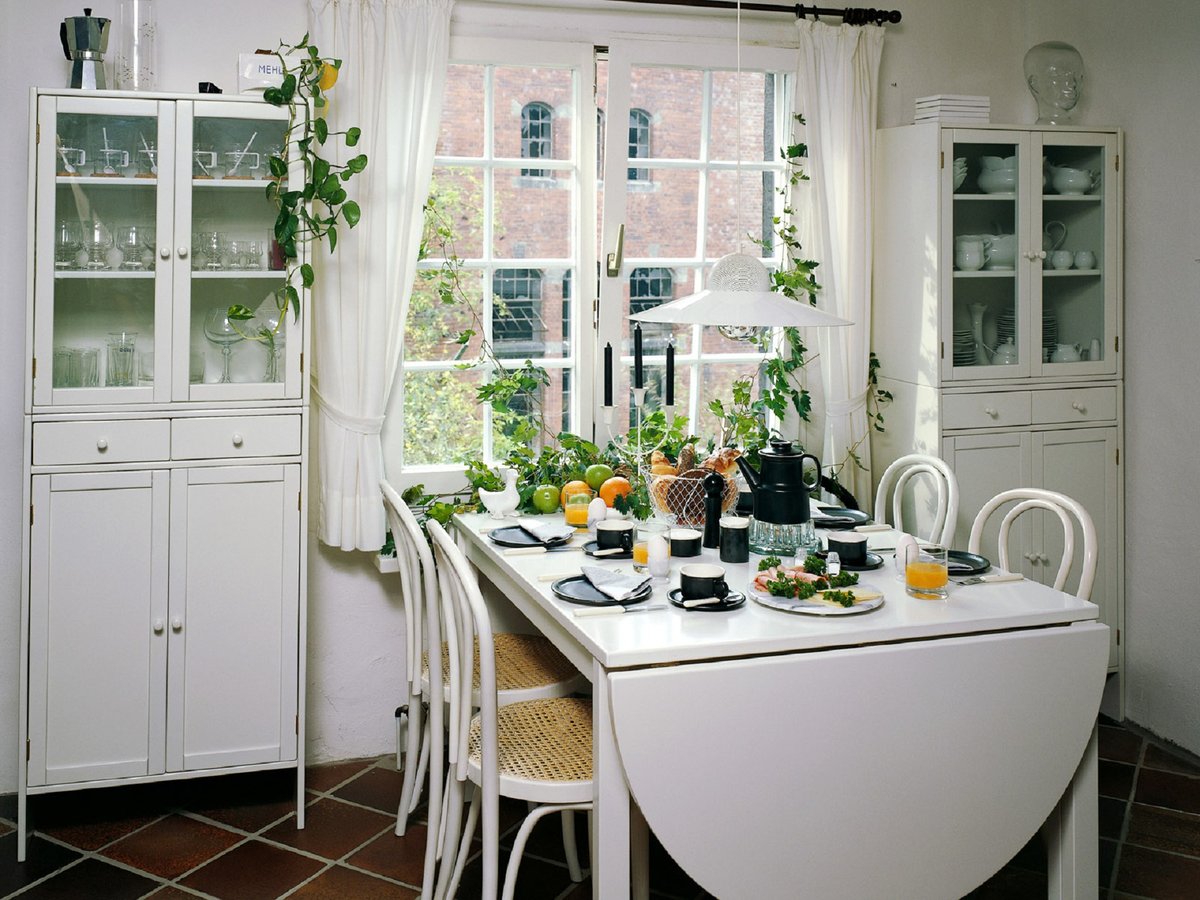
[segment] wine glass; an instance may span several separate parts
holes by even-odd
[[[280,318],[283,313],[270,301],[261,305],[253,322],[262,340],[267,357],[263,381],[268,384],[283,381],[280,364],[283,357],[286,341],[286,328],[280,326]]]
[[[102,270],[110,268],[107,257],[108,251],[113,245],[113,238],[110,228],[100,221],[94,221],[86,231],[85,245],[88,251],[88,259],[85,267],[90,270]]]
[[[144,266],[148,269],[153,269],[155,265],[156,237],[155,227],[151,226],[139,226],[139,237],[144,251],[141,257]]]
[[[142,257],[142,247],[144,242],[142,234],[143,226],[135,225],[127,225],[118,227],[116,246],[121,250],[123,258],[122,268],[128,270],[140,270],[144,268]]]
[[[220,347],[223,355],[223,364],[222,373],[219,383],[230,383],[230,362],[232,351],[232,345],[244,339],[234,323],[227,315],[227,308],[220,307],[210,309],[206,317],[204,328],[204,333],[208,340]]]
[[[63,221],[58,224],[56,233],[55,254],[55,268],[62,270],[77,268],[79,251],[82,245],[82,223],[70,221]]]

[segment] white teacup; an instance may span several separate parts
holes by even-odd
[[[1082,250],[1076,252],[1073,259],[1074,267],[1081,270],[1089,270],[1096,268],[1096,258],[1093,252],[1088,250]]]
[[[1056,270],[1064,270],[1069,269],[1073,266],[1075,255],[1070,251],[1061,250],[1053,252],[1050,256],[1051,267]]]
[[[985,249],[984,240],[977,238],[967,238],[961,237],[956,241],[955,260],[956,267],[964,271],[976,271],[982,268],[985,261]]]

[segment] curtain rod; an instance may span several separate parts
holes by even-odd
[[[859,25],[874,23],[879,25],[900,23],[902,16],[901,11],[870,8],[831,8],[800,5],[783,5],[749,2],[739,4],[743,10],[792,13],[798,18],[829,16],[841,17],[846,24]],[[711,9],[736,9],[739,5],[735,0],[617,0],[623,2]]]

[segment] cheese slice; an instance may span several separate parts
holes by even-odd
[[[882,597],[882,592],[863,585],[856,585],[842,588],[832,588],[828,590],[848,592],[852,594],[855,605]],[[826,591],[820,591],[810,600],[832,607],[842,607],[842,603],[832,600],[827,600],[823,595]]]

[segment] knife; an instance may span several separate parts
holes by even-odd
[[[508,556],[540,555],[544,553],[571,550],[581,550],[582,546],[574,546],[568,543],[558,546],[548,547],[540,545],[535,545],[526,547],[506,548],[501,551],[501,555]]]
[[[667,609],[667,605],[661,604],[646,606],[627,607],[622,605],[614,605],[579,608],[573,611],[575,617],[586,617],[622,614]]]
[[[1024,576],[1019,573],[1000,573],[996,574],[977,576],[952,582],[957,585],[971,585],[983,583],[993,583],[1012,582],[1024,580]]]

